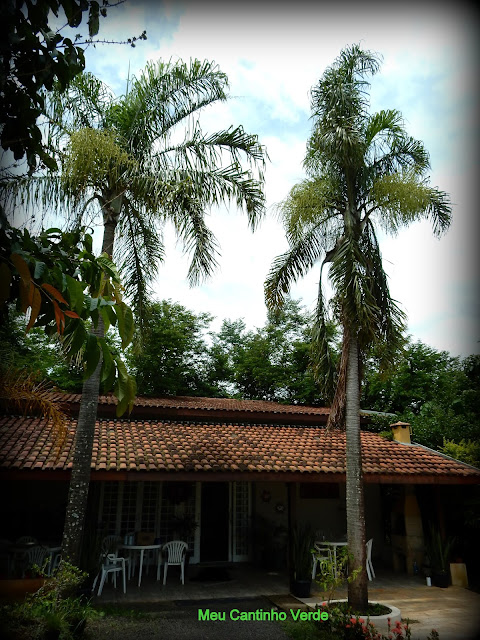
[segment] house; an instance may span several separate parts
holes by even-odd
[[[326,539],[341,539],[346,533],[345,489],[345,433],[326,429],[327,408],[283,405],[272,402],[190,397],[138,398],[131,416],[115,417],[116,398],[104,395],[99,401],[93,453],[88,528],[121,535],[146,531],[163,541],[177,537],[188,540],[192,553],[191,562],[229,562],[252,561],[274,569],[285,565],[288,524],[296,520],[307,521]],[[443,528],[459,494],[464,496],[480,485],[480,470],[419,445],[411,444],[408,425],[394,425],[397,440],[390,441],[373,432],[361,431],[367,536],[374,538],[374,558],[395,569],[411,572],[414,561],[420,566],[423,558],[424,532],[429,520]],[[57,393],[53,397],[68,413],[68,435],[60,451],[56,445],[52,427],[40,416],[7,415],[0,418],[0,476],[3,480],[2,505],[4,521],[2,537],[14,538],[27,532],[45,539],[59,539],[62,530],[80,395]]]

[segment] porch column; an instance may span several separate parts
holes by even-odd
[[[405,500],[404,504],[405,524],[405,536],[406,566],[408,575],[413,575],[414,571],[414,561],[419,568],[422,566],[424,553],[424,538],[421,514],[416,495],[414,485],[407,485],[405,489]]]

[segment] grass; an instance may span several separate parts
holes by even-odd
[[[103,617],[108,617],[106,616],[115,617],[122,617],[132,619],[140,619],[149,617],[147,613],[141,610],[143,608],[136,606],[135,609],[128,607],[116,604],[103,604],[95,607],[96,611]]]

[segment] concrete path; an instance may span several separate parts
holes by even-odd
[[[114,603],[135,609],[147,604],[150,611],[156,611],[162,618],[166,627],[174,623],[177,615],[180,626],[185,619],[185,636],[170,636],[166,633],[163,638],[185,638],[196,637],[209,638],[219,629],[223,629],[221,638],[263,637],[260,635],[251,635],[258,624],[266,625],[264,638],[269,638],[270,627],[268,622],[246,622],[241,625],[250,636],[238,636],[226,631],[226,622],[198,622],[195,617],[202,601],[223,601],[226,606],[235,606],[227,601],[267,597],[270,603],[285,610],[325,600],[323,594],[314,592],[314,597],[302,602],[290,595],[287,576],[280,572],[272,573],[249,567],[230,567],[230,580],[223,582],[197,582],[193,570],[183,586],[173,571],[165,587],[152,576],[146,576],[139,589],[133,581],[128,582],[127,595],[109,585],[97,602]],[[413,640],[425,640],[433,628],[440,633],[440,640],[480,640],[480,594],[458,587],[443,589],[427,586],[422,578],[390,573],[377,572],[377,578],[369,584],[369,600],[390,603],[401,610],[402,619],[410,621]],[[162,637],[143,633],[133,640]],[[346,589],[338,589],[335,598],[346,598]],[[239,621],[233,623],[233,630],[239,629]],[[190,636],[187,628],[192,628],[195,632]],[[280,628],[272,622],[272,629]],[[122,635],[111,637],[123,639]]]
[[[460,587],[450,586],[447,590],[412,582],[409,586],[408,582],[399,586],[388,585],[380,586],[369,586],[369,600],[393,604],[400,609],[402,620],[409,620],[412,633],[412,640],[425,640],[434,628],[440,633],[440,640],[480,640],[480,594],[471,591]],[[310,606],[323,601],[322,594],[301,601]],[[343,588],[337,593],[338,598],[346,597],[346,592]]]

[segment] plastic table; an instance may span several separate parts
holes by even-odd
[[[124,549],[130,551],[140,551],[140,566],[139,571],[138,586],[142,585],[141,584],[144,554],[145,550],[156,550],[160,551],[163,545],[159,544],[147,545],[128,545],[122,544],[117,548]]]

